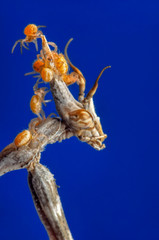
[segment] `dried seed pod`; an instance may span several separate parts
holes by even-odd
[[[73,240],[73,239],[68,226],[63,210],[59,195],[58,196],[57,187],[55,181],[52,174],[51,173],[47,168],[42,165],[38,163],[33,163],[29,166],[28,171],[29,171],[28,176],[28,181],[32,196],[37,212],[46,229],[47,232],[50,240]]]

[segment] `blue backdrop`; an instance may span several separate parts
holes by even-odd
[[[67,42],[72,36],[74,40],[69,47],[68,52],[72,61],[83,73],[87,81],[86,92],[91,88],[101,69],[109,64],[113,67],[105,71],[99,83],[99,87],[94,99],[97,112],[101,118],[104,132],[108,134],[106,141],[107,148],[99,152],[95,150],[85,143],[82,143],[75,138],[48,146],[42,156],[41,163],[47,166],[55,176],[57,183],[60,187],[59,191],[68,223],[75,240],[148,239],[159,239],[159,152],[158,142],[159,130],[158,126],[159,120],[159,73],[158,69],[159,59],[159,1],[121,0],[77,1],[34,1],[13,1],[5,0],[1,5],[0,11],[1,31],[0,43],[1,49],[0,67],[1,71],[1,83],[0,100],[1,104],[0,133],[0,148],[2,149],[11,142],[19,132],[28,127],[28,123],[34,116],[30,110],[29,105],[30,99],[33,94],[32,88],[35,81],[32,77],[24,77],[24,73],[32,71],[32,63],[36,55],[34,44],[30,44],[30,52],[24,49],[22,56],[18,45],[12,55],[10,50],[16,40],[24,37],[23,32],[24,27],[30,23],[48,26],[43,31],[46,35],[48,40],[56,43],[62,53]],[[19,240],[37,239],[48,240],[47,235],[36,213],[28,187],[26,170],[19,170],[7,174],[0,178],[0,240],[14,239]],[[46,110],[47,114],[55,111],[54,103],[49,103]],[[76,85],[69,87],[73,93],[77,97],[78,87]]]

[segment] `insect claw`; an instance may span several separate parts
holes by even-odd
[[[38,113],[36,113],[39,119],[42,120],[43,120],[43,117],[41,117],[42,113],[41,115]]]
[[[48,42],[48,46],[49,45],[53,47],[54,47],[54,51],[57,52],[57,45],[53,42]]]
[[[52,116],[52,115],[59,119],[61,118],[56,115],[58,114],[52,113],[48,115],[48,118]]]
[[[98,82],[101,76],[106,69],[111,68],[111,66],[105,66],[107,67],[103,68],[96,80],[94,85],[87,95],[85,99],[83,100],[85,101],[89,101],[94,95],[98,87]]]
[[[38,48],[37,39],[36,39],[32,41],[35,45],[36,51],[38,51]]]
[[[27,43],[22,40],[21,43],[22,46],[28,50],[30,49],[24,45]]]
[[[39,83],[38,81],[39,84],[43,83],[43,79],[41,82],[39,77]]]
[[[43,121],[45,119],[46,119],[45,113],[42,108],[40,113],[42,116]]]
[[[19,42],[22,42],[22,39],[18,40],[17,40],[13,46],[11,52],[12,54],[15,48]]]
[[[24,43],[24,39],[23,39],[21,40],[20,41],[20,50],[22,55],[22,47],[26,48],[28,50],[30,49],[26,47]],[[14,49],[13,48],[13,50],[14,50]]]
[[[50,89],[46,91],[45,91],[45,95],[51,91]],[[49,88],[44,89],[46,90],[47,89]]]
[[[34,92],[38,90],[38,85],[41,83],[43,83],[43,81],[40,82],[41,76],[37,79],[37,80],[34,86],[33,85],[33,90]]]
[[[45,107],[46,105],[46,103],[54,101],[51,99],[49,100],[44,100],[43,103]]]
[[[43,87],[40,89],[44,91],[48,89],[48,87]],[[49,90],[47,91],[45,92],[47,92],[51,91]],[[41,81],[41,83],[42,83],[42,82]]]
[[[22,41],[20,45],[20,51],[22,55]]]
[[[49,91],[50,93],[50,90],[46,91],[45,92],[45,88],[43,89],[44,88],[40,88],[42,89],[44,93],[44,98]],[[51,102],[53,100],[45,100],[45,102]]]
[[[40,81],[41,77],[41,75],[40,77],[38,73],[37,75],[33,76],[33,78],[39,78]]]
[[[33,75],[31,74],[36,74],[36,72],[34,71],[26,73],[25,72],[24,76]]]
[[[45,97],[48,92],[50,92],[50,90],[45,91],[45,90],[49,88],[44,88],[46,87],[40,89],[44,91],[43,95],[43,98],[45,98]],[[44,107],[45,105],[46,107],[46,103],[54,101],[51,99],[49,100],[43,100]]]
[[[47,26],[42,25],[38,25],[37,27],[38,29],[41,28],[45,28]]]

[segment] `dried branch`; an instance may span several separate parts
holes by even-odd
[[[30,170],[29,168],[28,181],[29,185],[34,203],[35,206],[39,216],[44,225],[49,236],[50,240],[73,240],[73,239],[66,221],[62,206],[59,195],[58,196],[57,188],[54,177],[51,173],[47,168],[40,164],[35,164]]]
[[[26,168],[28,169],[28,181],[30,189],[37,212],[46,229],[50,240],[71,240],[73,239],[66,221],[61,202],[57,191],[57,187],[53,176],[48,169],[39,163],[42,152],[47,144],[51,144],[57,141],[61,142],[63,139],[70,138],[73,134],[60,119],[48,117],[48,118],[44,120],[35,128],[34,123],[36,123],[37,119],[32,120],[29,125],[33,132],[33,137],[29,144],[17,148],[14,143],[9,144],[0,154],[0,176],[10,171]]]
[[[57,141],[61,142],[63,140],[67,138],[69,138],[74,135],[73,134],[60,119],[48,117],[46,120],[44,120],[36,127],[35,132],[32,139],[28,145],[25,145],[21,147],[17,148],[16,147],[14,143],[9,144],[6,148],[4,148],[0,154],[0,176],[10,171],[26,168],[33,162],[37,162],[37,157],[38,159],[40,154],[44,149],[44,148],[47,144],[51,144],[56,142]],[[36,119],[33,119],[30,123],[29,125],[32,125]]]

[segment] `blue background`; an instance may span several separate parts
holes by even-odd
[[[55,176],[57,183],[60,187],[59,192],[71,231],[75,240],[134,239],[159,239],[159,143],[158,139],[159,133],[159,73],[158,69],[159,59],[159,1],[122,0],[76,1],[12,1],[6,0],[1,3],[0,13],[1,29],[0,37],[1,55],[0,61],[1,77],[1,83],[0,100],[1,104],[0,133],[0,148],[2,149],[11,142],[20,131],[28,127],[28,123],[34,116],[28,107],[33,92],[32,88],[35,81],[32,77],[24,77],[24,73],[32,71],[32,63],[36,56],[35,46],[30,43],[30,51],[23,49],[22,56],[18,45],[12,55],[11,49],[15,41],[24,37],[23,32],[24,27],[30,23],[48,26],[43,31],[46,35],[48,40],[56,43],[62,53],[67,42],[72,36],[74,40],[69,47],[68,52],[72,61],[83,73],[87,81],[86,92],[91,88],[101,69],[109,64],[113,67],[105,71],[99,83],[99,87],[94,99],[97,112],[101,118],[104,131],[108,136],[105,142],[107,146],[105,150],[98,152],[85,143],[82,143],[75,138],[48,146],[42,156],[41,163],[47,166]],[[36,213],[28,187],[26,169],[9,173],[0,178],[0,240],[17,239],[49,239]],[[55,111],[54,103],[48,103],[46,110],[47,114]],[[78,92],[78,86],[74,85],[69,88],[76,97]]]

